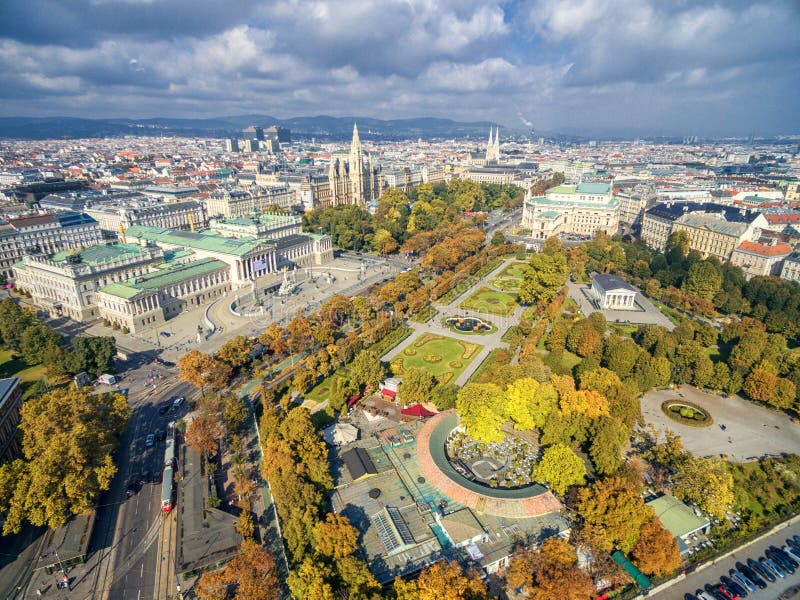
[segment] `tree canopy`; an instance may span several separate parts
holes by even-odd
[[[8,510],[3,533],[18,532],[24,519],[36,525],[45,525],[54,529],[64,524],[69,517],[92,509],[100,492],[108,489],[117,470],[112,458],[130,412],[125,397],[119,394],[94,394],[71,386],[57,389],[24,402],[21,412],[21,423],[23,457],[0,467],[0,479],[7,482],[0,491],[0,510]]]

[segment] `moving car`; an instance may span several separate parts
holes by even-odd
[[[145,442],[145,447],[149,447],[153,446],[155,442],[155,438],[154,434],[151,433],[147,435]]]
[[[174,409],[178,409],[184,402],[186,397],[181,396],[177,397],[173,400],[172,408]]]
[[[162,415],[166,414],[169,410],[171,406],[170,402],[166,402],[159,407],[158,412],[161,416]]]
[[[130,498],[132,496],[138,491],[139,484],[137,475],[133,475],[129,480],[126,487],[126,496]]]

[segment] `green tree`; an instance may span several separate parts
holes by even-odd
[[[40,323],[35,323],[26,328],[22,334],[19,347],[23,360],[30,365],[34,365],[42,363],[48,349],[52,347],[61,347],[62,343],[62,339],[60,335],[50,327]]]
[[[701,261],[691,265],[682,287],[683,291],[698,296],[707,300],[712,300],[722,287],[723,278],[721,270],[719,267],[707,261]]]
[[[11,298],[4,298],[0,304],[0,336],[5,347],[14,349],[18,348],[25,330],[35,322],[35,314],[29,310],[23,309]]]
[[[357,355],[350,366],[351,381],[360,388],[367,386],[377,387],[385,374],[385,370],[378,356],[373,351],[364,350]]]
[[[423,404],[430,401],[432,391],[436,383],[432,375],[426,369],[410,368],[403,371],[402,381],[398,391],[398,400],[405,405]]]
[[[564,255],[560,253],[550,255],[544,254],[534,254],[529,263],[531,267],[525,274],[519,288],[519,297],[522,302],[528,304],[546,303],[552,300],[566,281],[568,269]]]
[[[637,344],[631,340],[623,339],[616,335],[606,339],[602,365],[617,374],[619,378],[624,380],[632,375],[636,362],[641,354],[641,350]]]
[[[505,401],[503,392],[499,386],[490,383],[486,384],[469,383],[458,392],[456,406],[461,422],[469,435],[478,440],[486,442],[500,442],[504,437],[500,427],[505,420],[503,414]]]
[[[101,491],[108,490],[117,470],[112,457],[130,412],[125,397],[119,394],[90,394],[88,390],[81,390],[71,387],[59,388],[41,396],[28,399],[22,406],[20,428],[22,432],[22,447],[23,457],[0,468],[6,475],[11,471],[15,475],[13,486],[4,488],[0,510],[8,510],[3,533],[18,532],[24,519],[35,525],[46,525],[53,530],[64,524],[69,517],[90,510],[94,505]]]
[[[622,421],[613,417],[602,417],[593,423],[592,429],[591,444],[589,451],[589,455],[595,467],[596,471],[602,475],[609,475],[615,473],[622,464],[622,451],[628,441],[631,431]]]
[[[570,486],[583,484],[586,474],[586,468],[583,462],[574,452],[571,448],[561,443],[550,445],[544,452],[541,460],[534,469],[534,477],[537,481],[546,482],[556,493],[563,495]]]

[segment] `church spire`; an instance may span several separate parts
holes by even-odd
[[[358,131],[357,127],[357,123],[354,122],[353,134],[352,138],[351,149],[351,154],[355,154],[357,151],[360,156],[361,150],[361,145]]]
[[[488,148],[491,149],[493,142],[492,135],[493,137],[493,130],[490,126],[490,131],[488,143]]]

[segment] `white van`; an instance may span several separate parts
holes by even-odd
[[[117,379],[114,375],[108,374],[103,374],[98,378],[97,382],[101,384],[112,385],[117,384]]]

